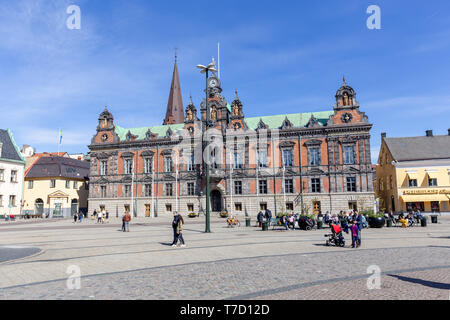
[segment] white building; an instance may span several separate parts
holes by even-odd
[[[22,199],[24,179],[25,160],[22,156],[20,151],[15,142],[12,134],[10,130],[6,130],[0,129],[0,216],[9,215],[19,215],[21,212]]]

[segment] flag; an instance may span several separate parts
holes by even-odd
[[[60,128],[59,133],[59,142],[60,146],[62,144],[63,134],[62,136],[62,131]]]

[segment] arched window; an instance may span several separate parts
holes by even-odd
[[[36,214],[43,214],[44,207],[44,203],[42,199],[41,200],[40,198],[35,200],[35,210]]]

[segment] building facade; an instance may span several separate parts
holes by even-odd
[[[207,120],[206,98],[200,103],[200,115],[191,99],[183,112],[183,119],[177,122],[172,110],[180,110],[171,105],[172,101],[181,101],[178,71],[175,63],[173,79],[169,99],[164,125],[140,128],[124,128],[116,124],[113,116],[106,108],[100,115],[96,132],[89,147],[91,163],[90,172],[89,211],[104,208],[112,214],[120,215],[124,210],[129,210],[136,216],[151,216],[169,214],[173,212],[205,212],[206,160],[210,165],[211,211],[216,212],[227,211],[237,215],[242,214],[256,215],[259,210],[268,208],[273,212],[305,211],[313,213],[329,211],[333,213],[351,208],[373,209],[373,172],[370,155],[370,130],[372,126],[356,100],[356,92],[344,82],[335,95],[336,104],[328,111],[277,115],[273,116],[245,117],[245,109],[237,94],[230,104],[223,95],[220,81],[214,73],[208,80],[207,98],[210,116]]]
[[[17,146],[10,130],[6,130],[0,129],[0,216],[11,215],[19,215],[21,212],[22,194],[25,166],[25,160],[22,156]]]
[[[380,203],[380,209],[406,212],[413,210],[419,210],[423,212],[450,212],[450,130],[447,135],[434,136],[432,131],[427,131],[426,136],[418,137],[394,138],[387,138],[385,133],[382,134],[382,140],[376,173],[377,180],[375,188],[377,197]]]
[[[54,156],[46,153],[39,156],[27,170],[25,177],[25,182],[23,196],[23,214],[36,215],[44,217],[60,217],[67,218],[71,216],[76,212],[81,212],[86,213],[88,205],[88,185],[89,163],[64,156]]]

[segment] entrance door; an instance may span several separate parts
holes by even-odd
[[[44,203],[42,199],[37,199],[35,202],[35,214],[40,215],[42,215],[44,211]]]
[[[436,202],[431,202],[431,209],[432,213],[436,213],[440,212],[440,206],[438,201]]]
[[[151,211],[150,213],[151,205],[149,204],[145,204],[145,217],[150,217]]]
[[[211,203],[212,211],[215,212],[221,212],[222,210],[222,199],[220,191],[216,190],[215,190],[211,192]]]
[[[55,203],[55,207],[53,215],[54,217],[58,217],[62,215],[62,204],[60,203]]]
[[[317,201],[313,203],[313,213],[316,215],[320,213],[321,211],[321,205],[320,201]]]
[[[78,210],[78,201],[77,199],[73,199],[71,203],[71,216],[75,216],[74,215]]]

